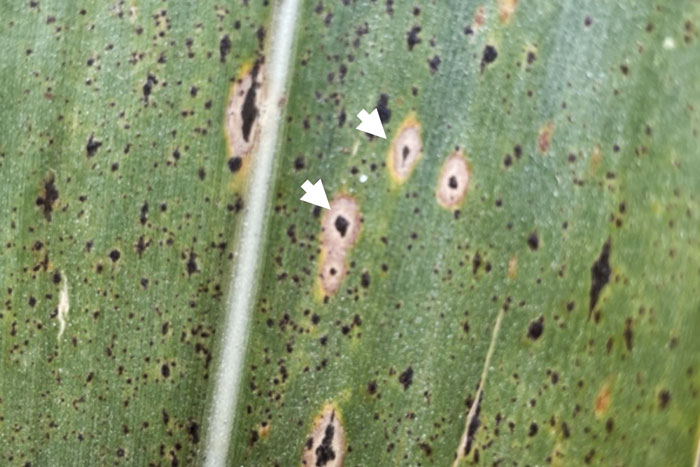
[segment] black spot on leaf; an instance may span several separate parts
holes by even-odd
[[[324,436],[320,445],[316,449],[316,466],[324,466],[330,461],[335,459],[336,455],[332,447],[332,442],[334,434],[334,427],[332,423],[329,423],[325,430]]]
[[[589,319],[599,299],[603,287],[609,282],[611,271],[609,263],[609,258],[611,246],[610,239],[604,244],[600,255],[591,268],[591,283],[589,307]]]
[[[335,221],[334,225],[336,229],[340,234],[343,238],[346,235],[347,229],[349,225],[349,222],[342,216],[338,216]]]
[[[540,338],[544,330],[544,317],[540,316],[537,320],[531,322],[528,327],[528,338],[533,339],[531,340],[536,340]]]
[[[401,384],[403,385],[404,389],[405,390],[406,390],[410,387],[412,383],[413,371],[412,367],[409,366],[405,371],[400,374],[398,379]]]
[[[527,243],[530,249],[534,251],[538,249],[539,245],[539,240],[538,235],[536,231],[532,231],[534,232],[531,232],[529,236],[528,235]]]
[[[99,141],[94,138],[94,134],[91,134],[87,142],[86,147],[86,152],[88,157],[92,157],[97,153],[98,149],[102,146],[102,142]]]
[[[44,182],[44,189],[42,194],[36,199],[36,203],[38,206],[42,206],[44,216],[47,221],[51,221],[54,203],[59,199],[59,193],[55,186],[54,177],[55,176],[51,175]]]
[[[233,157],[228,160],[228,166],[230,171],[234,173],[239,171],[241,169],[242,165],[242,158],[240,157]]]
[[[421,42],[421,40],[418,36],[421,30],[421,26],[414,26],[407,34],[407,43],[409,51],[411,51],[415,45]]]
[[[253,124],[258,116],[259,110],[256,104],[256,97],[258,84],[255,80],[257,73],[257,65],[253,72],[253,81],[247,92],[241,111],[242,125],[242,134],[245,141],[248,142]]]
[[[391,116],[391,111],[388,106],[388,101],[389,97],[385,94],[381,94],[376,106],[379,116],[383,124],[389,123]]]
[[[480,407],[482,399],[482,392],[479,392],[478,399],[474,402],[476,405],[473,417],[471,420],[467,429],[467,437],[464,449],[464,454],[465,456],[469,454],[473,445],[474,438],[477,431],[480,425]]]
[[[220,60],[222,63],[225,62],[227,56],[231,49],[232,45],[231,38],[226,34],[220,41],[219,48],[220,56]]]
[[[486,65],[493,63],[497,59],[498,55],[496,48],[491,45],[486,45],[482,53],[481,67],[482,73]]]

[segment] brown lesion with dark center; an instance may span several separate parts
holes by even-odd
[[[470,174],[469,167],[465,157],[461,150],[457,149],[456,151],[449,155],[443,164],[439,177],[436,192],[436,197],[439,204],[443,207],[449,209],[457,209],[466,195],[469,182]]]
[[[333,295],[338,289],[346,274],[346,257],[353,246],[359,233],[361,218],[356,200],[348,195],[339,195],[330,202],[331,210],[325,214],[322,220],[322,229],[321,234],[322,240],[320,272],[319,277],[321,286],[326,295]]]

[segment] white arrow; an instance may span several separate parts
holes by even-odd
[[[377,110],[376,108],[369,114],[363,109],[357,116],[361,121],[360,125],[357,126],[356,129],[381,138],[386,139],[386,136]]]
[[[331,209],[321,180],[320,178],[314,185],[307,179],[301,187],[306,192],[299,200],[327,209]]]

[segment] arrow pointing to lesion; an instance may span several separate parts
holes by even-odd
[[[361,121],[360,125],[357,126],[356,129],[381,138],[386,139],[386,137],[381,120],[378,113],[376,108],[369,114],[363,109],[357,116]]]
[[[307,179],[301,187],[306,192],[299,200],[330,210],[330,206],[321,180],[320,178],[314,185]]]

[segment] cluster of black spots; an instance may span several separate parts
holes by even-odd
[[[332,442],[334,434],[334,427],[332,423],[329,423],[326,428],[322,441],[315,451],[316,457],[316,466],[322,466],[326,465],[329,461],[334,460],[336,456],[335,452],[332,447]]]
[[[235,157],[229,158],[227,163],[228,163],[229,170],[233,173],[237,172],[241,169],[242,165],[242,158],[237,156]]]
[[[97,153],[98,149],[102,146],[102,142],[94,138],[94,133],[90,135],[86,144],[86,151],[87,157],[92,157]]]
[[[488,65],[494,62],[498,58],[498,53],[495,47],[487,44],[484,49],[482,53],[481,66],[481,70],[483,73],[484,68]]]
[[[51,221],[52,217],[53,207],[59,197],[59,193],[55,185],[55,179],[53,175],[50,175],[44,182],[44,188],[43,192],[36,200],[36,205],[42,207],[43,215],[47,221]]]
[[[298,155],[300,156],[297,156],[294,162],[294,169],[297,171],[301,170],[305,168],[305,163],[304,159],[302,155]]]
[[[156,77],[150,73],[148,73],[146,81],[142,87],[143,99],[147,105],[150,94],[151,95],[154,84],[158,84],[158,81]]]
[[[407,34],[407,43],[409,51],[412,51],[414,46],[420,43],[421,39],[419,38],[419,34],[421,31],[421,26],[414,26]]]
[[[667,407],[671,399],[671,395],[669,391],[665,389],[659,392],[658,397],[659,408],[663,410]]]
[[[608,239],[604,245],[600,254],[594,263],[591,269],[591,282],[589,306],[589,319],[599,299],[603,287],[609,282],[611,271],[609,263],[609,259],[611,247],[610,239]]]
[[[377,102],[376,107],[379,116],[383,124],[387,124],[390,120],[391,116],[391,111],[388,106],[389,95],[385,94],[381,94]]]
[[[531,322],[528,327],[527,337],[533,340],[536,340],[540,338],[544,330],[544,317],[540,316],[538,319]]]
[[[413,378],[413,370],[410,366],[400,374],[398,379],[399,383],[403,386],[404,390],[406,390],[411,386]]]
[[[168,378],[170,375],[170,366],[167,364],[169,363],[165,363],[161,365],[161,374],[164,378]]]
[[[538,235],[536,231],[532,231],[529,235],[527,239],[527,243],[529,247],[532,251],[536,251],[539,247],[539,240]]]

